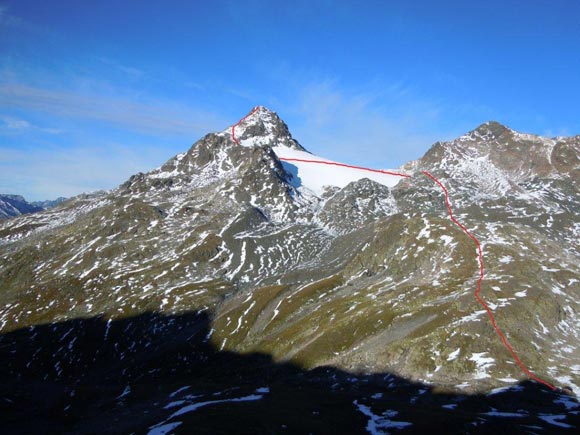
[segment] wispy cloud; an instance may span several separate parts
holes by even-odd
[[[183,84],[184,87],[194,89],[198,91],[206,91],[206,86],[205,86],[201,84],[190,80],[186,80]]]
[[[17,26],[22,23],[21,19],[9,13],[8,7],[4,5],[0,5],[0,28],[13,27]]]
[[[144,78],[146,75],[145,71],[142,70],[133,66],[129,66],[112,59],[103,57],[98,57],[97,60],[101,63],[118,71],[124,74],[128,77],[133,80],[138,80]]]
[[[0,118],[4,124],[3,127],[9,130],[23,130],[31,128],[33,126],[27,121],[10,117],[0,117]]]
[[[167,149],[153,146],[142,146],[137,149],[119,143],[94,146],[80,146],[72,148],[38,148],[32,153],[26,150],[0,147],[0,193],[18,193],[31,200],[49,199],[64,196],[70,197],[85,192],[113,188],[127,179],[130,175],[142,171],[147,171],[159,165],[167,159]]]
[[[337,80],[321,80],[306,84],[297,92],[296,103],[288,108],[301,123],[294,129],[298,138],[307,148],[331,158],[382,166],[398,166],[406,162],[410,156],[420,157],[429,147],[435,141],[452,137],[462,131],[460,127],[447,130],[438,126],[442,112],[445,108],[444,104],[422,98],[414,93],[413,89],[401,83],[387,84],[374,83],[366,88],[351,90],[341,88]]]
[[[556,130],[552,129],[547,129],[539,133],[543,136],[548,137],[567,137],[572,135],[573,134],[568,127],[562,127]]]
[[[0,124],[0,131],[8,132],[23,133],[32,131],[37,132],[41,132],[51,134],[58,134],[62,132],[62,129],[42,127],[35,125],[30,122],[26,120],[13,117],[9,116],[4,116],[0,115],[0,121],[2,121],[2,124]]]
[[[53,29],[39,25],[14,14],[9,6],[5,4],[0,4],[0,30],[21,37],[25,35],[37,37],[50,38],[54,33]],[[5,37],[6,33],[2,36]]]
[[[83,93],[67,90],[60,90],[17,83],[0,83],[0,99],[8,107],[34,111],[68,118],[85,119],[104,122],[137,132],[146,134],[189,135],[202,131],[210,131],[227,124],[224,120],[210,112],[199,110],[174,102],[151,98],[142,100],[119,96],[101,95],[97,93]]]
[[[110,82],[98,75],[82,75],[76,68],[60,69],[56,73],[25,65],[3,62],[0,72],[0,133],[4,139],[0,145],[0,192],[19,193],[31,199],[43,199],[61,196],[70,196],[93,190],[113,188],[136,172],[151,170],[185,148],[201,135],[211,131],[221,130],[231,122],[217,113],[169,98],[161,98],[127,86],[127,81]],[[139,75],[138,71],[125,70],[121,73]]]

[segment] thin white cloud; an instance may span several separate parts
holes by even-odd
[[[19,25],[21,23],[21,19],[12,15],[8,12],[8,7],[4,5],[0,5],[0,27],[11,27]]]
[[[186,80],[183,84],[184,87],[194,89],[198,91],[206,91],[206,86],[203,85],[194,81]]]
[[[32,131],[34,132],[36,131],[51,134],[57,134],[62,133],[62,129],[52,128],[40,127],[29,122],[29,121],[9,116],[0,116],[0,121],[2,121],[2,124],[0,124],[0,132],[5,131],[16,133],[24,133]]]
[[[80,93],[72,91],[59,90],[11,82],[13,83],[0,83],[0,100],[8,107],[35,111],[68,118],[79,118],[106,122],[126,129],[145,134],[186,135],[218,129],[228,123],[218,116],[206,111],[199,110],[174,102],[155,99],[142,100],[94,93]]]
[[[59,147],[37,149],[33,152],[5,147],[0,147],[0,193],[14,193],[21,194],[30,200],[39,200],[56,198],[60,196],[70,197],[85,192],[113,188],[123,182],[135,173],[148,171],[165,162],[172,152],[166,148],[151,146],[143,146],[138,149],[120,144],[106,144],[106,146],[87,146],[71,148],[57,148]]]
[[[438,140],[447,139],[460,132],[460,127],[450,132],[437,127],[443,106],[433,102],[426,101],[414,96],[412,90],[399,83],[386,86],[375,85],[371,88],[354,92],[348,92],[337,85],[337,81],[323,80],[305,85],[297,94],[296,104],[287,108],[296,118],[304,120],[293,129],[297,138],[308,148],[327,157],[339,160],[369,164],[374,161],[377,166],[399,166],[412,158],[417,158],[424,154],[433,142]]]
[[[15,35],[22,36],[23,34],[27,34],[39,37],[48,37],[53,34],[53,30],[47,27],[42,27],[37,24],[22,18],[21,16],[17,16],[12,13],[9,6],[5,5],[0,5],[0,30],[12,33]]]
[[[138,80],[144,78],[146,74],[143,70],[135,67],[126,65],[112,59],[103,57],[97,57],[96,59],[103,64],[113,68],[123,73],[131,79],[134,80]]]
[[[32,126],[29,122],[24,120],[6,116],[4,118],[4,116],[0,118],[4,124],[3,127],[10,130],[23,130],[31,128]]]
[[[66,75],[58,76],[18,65],[16,69],[8,64],[0,72],[0,133],[6,138],[19,137],[17,141],[0,143],[0,192],[19,193],[32,200],[74,195],[84,192],[115,187],[136,172],[150,170],[166,161],[202,134],[222,129],[231,122],[214,113],[175,101],[144,95],[140,92],[119,88],[94,76]],[[123,131],[122,136],[130,138],[138,134],[150,136],[151,143],[163,143],[162,147],[149,147],[131,140],[124,144],[112,144],[106,130],[111,126]],[[49,119],[52,126],[38,126],[28,120],[14,117],[12,112],[29,114],[32,119]],[[62,142],[38,135],[62,133],[61,129],[54,126],[66,126],[67,139],[62,146],[56,146]],[[16,143],[27,143],[27,150],[18,149]],[[83,147],[69,145],[71,140],[82,143]],[[98,126],[86,125],[87,121],[96,121]],[[88,128],[94,134],[88,135],[83,131]],[[100,142],[90,147],[91,140]],[[104,135],[99,133],[102,124]]]

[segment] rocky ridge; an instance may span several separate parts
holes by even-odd
[[[0,194],[0,219],[4,219],[21,215],[26,214],[34,213],[54,207],[66,200],[66,198],[62,197],[55,200],[37,201],[29,202],[23,197],[19,195],[14,195]]]
[[[3,219],[29,213],[37,212],[43,210],[43,208],[27,202],[23,196],[17,195],[10,195],[2,194],[0,197],[0,219]]]

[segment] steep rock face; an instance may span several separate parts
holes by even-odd
[[[214,134],[209,134],[191,147],[188,152],[174,157],[161,167],[148,174],[139,174],[130,178],[121,188],[121,194],[151,198],[157,196],[160,201],[164,201],[170,196],[196,195],[206,199],[210,196],[225,203],[231,202],[233,208],[237,208],[250,206],[260,208],[263,213],[273,220],[293,219],[296,207],[291,197],[295,194],[291,185],[286,182],[289,176],[283,169],[279,160],[269,147],[243,147],[236,144],[230,138]]]
[[[351,183],[344,188],[339,190],[328,199],[317,216],[319,220],[325,227],[338,233],[347,233],[362,227],[377,220],[398,213],[397,205],[390,188],[365,178]]]
[[[524,376],[502,344],[473,295],[478,271],[475,244],[449,220],[441,189],[420,172],[430,170],[449,188],[455,214],[483,243],[486,272],[482,293],[512,344],[530,369],[552,381],[580,386],[580,368],[569,361],[580,359],[578,236],[580,232],[576,217],[580,200],[576,163],[578,138],[548,139],[519,134],[492,122],[452,142],[436,144],[425,157],[404,167],[412,178],[379,177],[373,181],[366,172],[353,174],[326,164],[320,185],[329,186],[321,193],[308,185],[310,166],[292,165],[282,158],[307,152],[291,136],[286,125],[272,112],[260,106],[234,127],[205,137],[154,171],[135,175],[113,192],[77,197],[57,209],[0,223],[1,331],[10,331],[38,324],[99,315],[112,319],[154,311],[172,314],[195,310],[211,312],[212,324],[207,339],[219,349],[242,353],[260,352],[310,368],[328,364],[353,372],[394,372],[408,379],[430,382],[445,389],[482,390],[509,385]]]

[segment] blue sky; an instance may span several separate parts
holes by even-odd
[[[372,167],[392,168],[423,155],[433,142],[457,137],[489,119],[497,120],[517,130],[551,136],[580,134],[580,2],[574,0],[392,1],[152,1],[0,0],[0,193],[20,193],[32,200],[69,196],[86,191],[115,187],[136,172],[152,169],[182,151],[206,133],[226,128],[259,104],[272,108],[287,122],[295,137],[310,151],[335,160]]]

